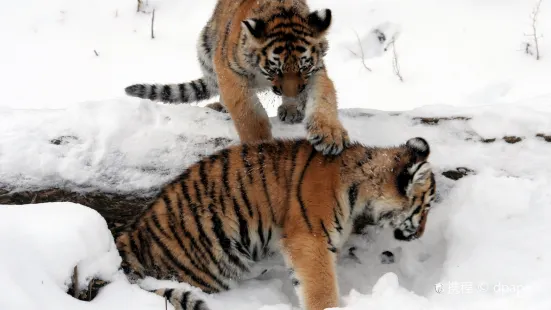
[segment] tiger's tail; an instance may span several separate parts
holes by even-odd
[[[134,252],[131,248],[133,231],[129,230],[134,222],[130,222],[125,225],[113,229],[112,233],[121,258],[122,258],[121,267],[123,271],[130,283],[135,284],[142,289],[151,293],[154,293],[163,297],[171,303],[176,310],[210,310],[204,301],[191,291],[184,289],[167,288],[153,289],[142,286],[141,281],[146,276],[152,276],[144,271],[147,269],[143,266],[138,257],[139,255]]]
[[[135,97],[168,103],[187,103],[196,102],[209,99],[219,94],[217,85],[203,77],[189,82],[177,84],[137,84],[131,85],[125,88],[125,93],[130,96]]]
[[[190,291],[183,289],[165,288],[161,288],[163,289],[149,290],[148,291],[164,297],[171,303],[176,310],[210,310],[210,309],[205,302]]]

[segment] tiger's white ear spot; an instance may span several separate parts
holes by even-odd
[[[316,13],[319,19],[323,21],[324,20],[325,20],[328,14],[328,9],[322,9],[324,10],[320,10],[316,11]]]
[[[413,138],[407,141],[407,146],[413,149],[417,150],[421,152],[427,152],[429,149],[428,144],[424,139],[420,138]]]
[[[308,15],[308,23],[316,32],[316,34],[320,35],[324,33],[329,27],[331,23],[332,18],[332,14],[330,9],[324,9],[320,10],[317,10],[313,12]]]
[[[256,25],[256,21],[253,19],[250,19],[243,21],[243,25],[247,26],[248,29],[249,27],[253,29],[255,29]]]
[[[427,141],[424,139],[420,137],[410,138],[406,143],[406,147],[413,152],[414,156],[415,155],[413,160],[418,161],[423,161],[427,159],[430,153],[430,147]]]

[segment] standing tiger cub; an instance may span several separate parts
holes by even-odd
[[[123,261],[121,265],[131,280],[149,276],[160,279],[174,279],[199,288],[208,293],[215,293],[230,289],[240,280],[254,277],[261,273],[260,262],[273,254],[282,255],[303,310],[319,310],[338,306],[339,295],[336,270],[336,256],[352,231],[354,221],[360,217],[373,225],[392,225],[395,239],[407,241],[419,238],[423,234],[428,212],[435,193],[435,182],[431,167],[427,161],[430,146],[423,138],[412,138],[405,145],[387,148],[369,147],[354,143],[338,156],[324,156],[305,140],[275,140],[229,147],[197,162],[164,187],[150,206],[131,223],[115,235],[115,241]],[[167,298],[177,310],[209,309],[206,303],[189,291],[178,289],[159,289],[154,292]]]
[[[125,92],[130,96],[171,103],[187,103],[201,101],[220,94],[220,102],[208,106],[219,111],[226,110],[230,113],[241,142],[246,143],[272,139],[271,126],[268,116],[257,96],[258,92],[270,89],[276,94],[282,96],[282,104],[278,109],[278,118],[285,123],[298,123],[305,119],[308,140],[320,153],[338,155],[350,142],[348,134],[338,119],[336,91],[324,65],[323,58],[328,49],[326,33],[331,23],[331,11],[327,9],[311,12],[305,0],[219,0],[211,18],[201,32],[197,46],[198,58],[203,74],[202,78],[187,83],[163,85],[155,84],[137,84],[126,87]]]

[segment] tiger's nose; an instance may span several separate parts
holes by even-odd
[[[288,73],[283,75],[281,86],[281,91],[285,97],[295,97],[301,92],[305,89],[305,84],[303,79],[296,73]]]
[[[281,89],[277,86],[273,86],[272,89],[273,92],[277,95],[282,95]]]

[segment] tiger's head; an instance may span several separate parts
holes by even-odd
[[[398,190],[403,199],[404,206],[397,215],[392,219],[391,224],[395,229],[394,234],[395,239],[403,241],[410,241],[418,238],[422,236],[424,232],[429,210],[434,199],[436,186],[433,172],[431,166],[427,161],[430,151],[429,144],[422,138],[417,137],[408,140],[405,146],[406,152],[407,163],[397,177],[397,182]]]
[[[327,51],[328,45],[325,36],[331,22],[331,13],[329,9],[318,10],[310,13],[305,16],[294,9],[282,9],[264,19],[247,19],[242,22],[242,27],[246,35],[245,39],[250,40],[248,57],[249,63],[256,65],[263,76],[271,82],[272,91],[277,95],[288,97],[296,97],[306,89],[310,77],[323,66],[323,58]]]

